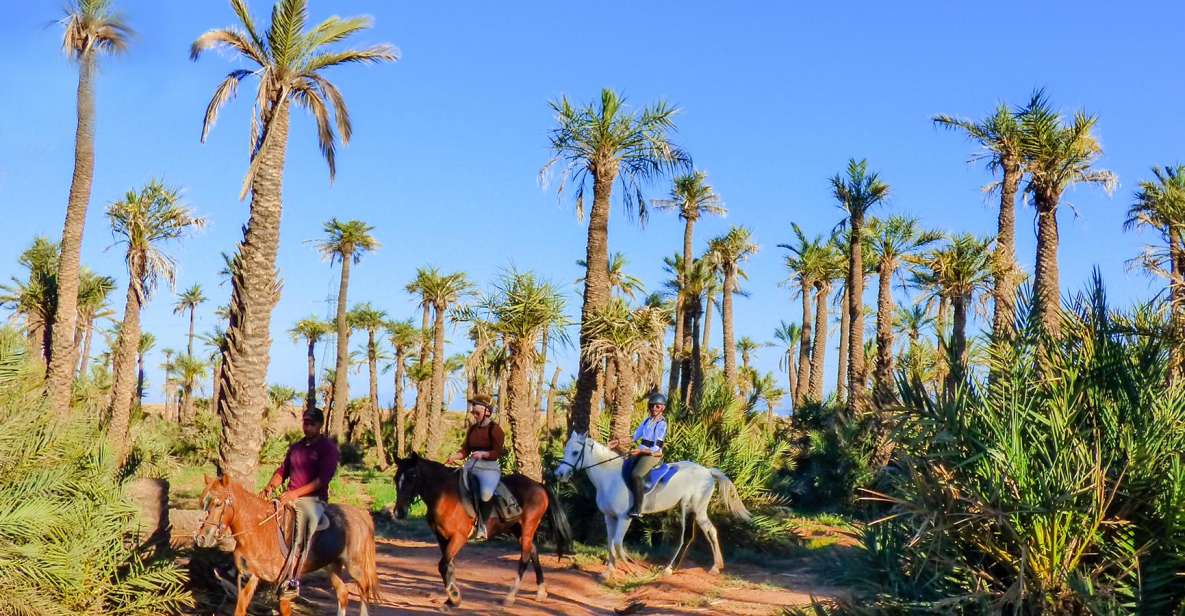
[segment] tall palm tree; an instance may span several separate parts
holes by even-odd
[[[406,415],[403,408],[403,396],[406,371],[406,362],[409,354],[422,339],[422,333],[408,320],[406,321],[391,321],[386,324],[386,329],[393,352],[394,392],[394,397],[392,414],[395,422],[396,448],[396,456],[401,459],[407,456],[406,437]]]
[[[189,312],[189,324],[187,350],[188,355],[193,355],[193,347],[195,316],[196,308],[208,299],[204,295],[200,284],[195,284],[178,295],[174,305],[173,314],[180,315]]]
[[[417,369],[408,371],[414,373],[412,378],[416,384],[416,396],[413,420],[412,450],[423,455],[427,437],[428,422],[427,418],[431,386],[431,365],[430,361],[431,339],[430,323],[432,304],[427,291],[431,281],[440,276],[439,271],[433,267],[418,268],[415,279],[405,287],[407,293],[419,296],[419,304],[422,310],[420,352],[416,362]]]
[[[972,161],[985,161],[989,172],[1000,172],[1000,180],[989,188],[999,192],[1000,198],[993,264],[993,291],[994,311],[992,325],[992,339],[999,342],[1008,339],[1015,319],[1015,296],[1020,277],[1015,254],[1015,198],[1024,174],[1023,132],[1020,116],[1005,104],[1000,103],[992,114],[980,122],[946,115],[933,116],[934,125],[961,132],[983,148],[972,155]]]
[[[142,404],[145,393],[145,361],[147,355],[155,345],[156,339],[154,335],[148,332],[141,332],[137,352],[137,379],[135,403],[137,405]]]
[[[638,392],[636,375],[634,371],[635,360],[639,358],[645,363],[661,356],[661,350],[654,345],[654,328],[665,331],[665,321],[655,321],[648,312],[655,309],[645,307],[632,311],[621,299],[615,299],[609,305],[593,314],[589,326],[591,338],[588,352],[601,361],[612,361],[616,377],[611,396],[610,436],[614,439],[628,439],[631,420]]]
[[[1147,227],[1158,231],[1167,245],[1165,249],[1148,247],[1139,259],[1145,269],[1168,279],[1170,304],[1173,326],[1177,336],[1185,339],[1181,332],[1185,327],[1185,165],[1152,168],[1154,179],[1141,181],[1133,203],[1129,209],[1125,229]],[[1179,343],[1174,358],[1173,378],[1179,378],[1185,363],[1185,351]]]
[[[305,397],[305,409],[310,410],[316,407],[316,371],[315,348],[317,343],[325,336],[335,331],[333,325],[312,315],[299,321],[289,330],[289,334],[294,343],[303,340],[306,344],[307,368],[307,387]]]
[[[797,283],[797,288],[802,300],[802,324],[800,330],[800,344],[798,362],[797,387],[793,399],[794,408],[801,408],[809,389],[811,377],[811,358],[814,327],[811,298],[815,285],[815,277],[819,270],[818,264],[822,254],[826,251],[825,241],[820,235],[810,239],[796,222],[791,224],[794,237],[792,243],[777,245],[791,252],[785,259],[785,266],[790,275],[790,279]]]
[[[4,292],[0,297],[0,305],[12,309],[23,318],[26,333],[30,348],[37,350],[48,368],[52,345],[52,331],[57,299],[57,274],[60,252],[58,244],[40,236],[34,238],[33,242],[18,258],[18,263],[28,270],[27,278],[22,280],[14,276],[11,284],[0,287]]]
[[[758,251],[759,247],[752,240],[751,232],[744,226],[734,226],[724,235],[709,241],[709,257],[717,264],[723,275],[723,287],[721,292],[723,331],[724,375],[730,391],[736,392],[738,386],[734,324],[733,296],[738,290],[738,279],[746,279],[746,274],[739,266]]]
[[[675,129],[674,118],[679,109],[662,102],[635,112],[628,109],[623,98],[610,89],[603,89],[597,103],[575,108],[566,97],[550,103],[556,123],[549,136],[552,157],[541,170],[541,178],[546,180],[552,167],[561,166],[558,194],[562,196],[569,184],[575,186],[577,217],[584,218],[584,191],[591,181],[593,192],[585,259],[587,266],[583,295],[580,342],[580,360],[575,396],[569,418],[572,429],[583,432],[588,430],[592,396],[598,371],[586,356],[589,342],[586,322],[591,314],[607,304],[611,297],[609,277],[608,228],[612,188],[616,182],[620,185],[620,196],[627,213],[636,210],[641,221],[646,219],[646,203],[641,192],[642,185],[664,174],[690,168],[690,157],[671,142],[670,135]]]
[[[696,172],[679,176],[674,179],[669,199],[653,201],[654,206],[661,210],[676,210],[684,223],[682,264],[690,264],[694,258],[693,249],[694,226],[701,216],[708,215],[726,216],[727,210],[721,198],[707,182],[705,171]],[[673,357],[681,356],[683,352],[684,319],[682,317],[684,302],[681,295],[676,297],[676,303],[674,319],[676,328],[673,349]],[[677,364],[672,362],[669,389],[673,390],[679,378]],[[676,274],[681,279],[685,277],[686,273],[682,268]]]
[[[139,191],[129,191],[124,198],[109,207],[108,214],[117,243],[125,245],[129,280],[124,318],[121,324],[114,361],[112,396],[107,415],[109,419],[107,434],[118,463],[122,465],[127,455],[127,434],[136,383],[136,363],[140,338],[140,310],[162,278],[171,286],[175,270],[173,260],[160,250],[160,244],[181,238],[204,226],[205,220],[195,216],[189,208],[180,202],[179,191],[154,180]]]
[[[194,422],[195,415],[194,398],[197,380],[204,377],[208,366],[202,359],[189,355],[185,355],[177,358],[174,364],[174,369],[178,376],[180,385],[179,419],[180,423],[188,425]]]
[[[369,302],[354,307],[348,315],[351,328],[367,331],[366,353],[369,379],[369,395],[370,407],[368,415],[370,424],[376,444],[376,453],[378,457],[380,469],[385,470],[389,465],[382,436],[381,413],[378,397],[378,374],[379,340],[376,334],[386,325],[387,315],[384,311],[376,309]]]
[[[830,181],[834,196],[845,213],[845,219],[849,232],[847,284],[849,321],[849,337],[848,378],[850,390],[847,403],[849,413],[855,415],[863,411],[867,401],[861,378],[864,372],[864,330],[863,309],[864,273],[862,242],[865,215],[875,206],[885,200],[889,194],[889,186],[880,180],[877,173],[868,171],[867,159],[858,161],[850,159],[845,173],[835,175]]]
[[[78,299],[79,321],[79,332],[76,336],[76,344],[80,344],[82,350],[77,372],[78,377],[84,379],[88,378],[88,364],[91,352],[91,345],[96,321],[101,318],[109,318],[115,314],[107,306],[109,296],[116,289],[116,280],[108,276],[100,276],[84,268],[81,273]]]
[[[217,417],[220,413],[219,401],[221,392],[220,387],[221,382],[218,377],[223,356],[223,351],[227,343],[226,329],[221,325],[215,325],[211,330],[202,336],[203,341],[209,351],[206,361],[211,368],[212,380],[211,395],[209,408]]]
[[[824,371],[828,336],[830,295],[833,284],[845,274],[845,260],[842,248],[833,240],[821,243],[818,250],[808,259],[808,266],[815,288],[815,327],[810,362],[809,395],[812,400],[823,401],[823,396],[825,375]]]
[[[990,239],[981,239],[966,233],[951,237],[946,244],[923,255],[918,261],[928,272],[943,296],[949,302],[953,318],[948,354],[949,360],[946,382],[946,391],[950,394],[965,380],[967,365],[967,341],[966,332],[968,309],[977,296],[988,290],[992,274]]]
[[[99,56],[124,52],[132,32],[122,18],[113,11],[110,0],[73,0],[59,23],[63,26],[62,50],[80,66],[76,97],[76,122],[74,166],[69,193],[56,276],[56,298],[46,384],[50,407],[60,414],[68,413],[77,354],[74,338],[77,319],[81,264],[81,246],[92,187],[94,164],[95,109],[94,104],[94,81]]]
[[[707,258],[701,258],[695,260],[687,270],[684,288],[688,321],[685,331],[688,335],[690,349],[681,380],[681,397],[685,405],[698,406],[703,388],[706,366],[712,362],[705,363],[705,354],[701,346],[700,326],[704,313],[704,298],[707,292],[715,283],[715,274]]]
[[[509,354],[509,367],[506,384],[505,398],[500,400],[510,425],[516,471],[537,480],[542,480],[542,467],[538,439],[538,409],[532,406],[528,382],[539,353],[536,347],[544,332],[557,326],[557,334],[563,337],[566,320],[564,313],[565,304],[562,294],[550,284],[540,281],[532,274],[512,271],[502,276],[491,293],[482,298],[476,309],[462,309],[457,318],[463,321],[472,321],[476,318],[488,323],[491,331],[504,336]]]
[[[1032,194],[1037,214],[1037,243],[1033,290],[1035,316],[1049,335],[1056,338],[1060,333],[1060,301],[1057,210],[1065,190],[1077,184],[1100,184],[1109,195],[1117,184],[1117,176],[1109,171],[1092,168],[1102,154],[1102,147],[1093,133],[1098,117],[1078,111],[1068,122],[1051,107],[1043,92],[1037,92],[1022,113],[1022,142],[1026,170],[1030,178],[1025,190]]]
[[[223,437],[220,442],[220,469],[237,479],[252,482],[263,437],[261,422],[267,403],[267,373],[270,344],[270,316],[279,296],[276,267],[282,207],[281,195],[289,128],[289,112],[292,104],[310,111],[315,121],[320,149],[328,164],[331,181],[335,171],[336,139],[347,144],[353,131],[345,101],[338,88],[322,74],[331,67],[353,63],[369,64],[394,61],[397,55],[390,45],[377,45],[362,50],[328,48],[371,26],[371,19],[331,17],[306,32],[307,0],[279,0],[273,9],[267,31],[260,32],[244,0],[230,0],[240,26],[211,30],[198,37],[191,46],[190,58],[196,60],[207,50],[224,46],[255,67],[233,69],[215,91],[205,113],[201,138],[204,142],[222,106],[235,96],[240,83],[249,76],[257,76],[259,83],[251,116],[249,163],[239,198],[251,193],[250,215],[237,251],[238,266],[232,276],[231,314],[228,325],[228,341],[221,366],[223,401]]]
[[[788,323],[781,321],[779,326],[774,333],[775,337],[784,348],[779,361],[779,367],[787,372],[787,381],[788,387],[786,391],[790,393],[791,399],[795,398],[797,390],[797,376],[795,372],[795,355],[797,351],[796,347],[801,339],[802,329],[797,323]]]
[[[161,352],[164,358],[160,366],[164,372],[163,390],[164,398],[164,409],[162,414],[166,419],[170,417],[172,401],[174,400],[174,391],[175,379],[172,377],[176,367],[175,359],[178,355],[174,349],[170,348],[164,348]]]
[[[895,309],[891,286],[901,261],[942,238],[940,233],[921,229],[918,219],[902,216],[892,216],[885,219],[873,219],[868,227],[871,250],[876,263],[879,282],[876,327],[877,357],[873,376],[873,402],[880,408],[893,404],[897,399],[894,380],[893,321]]]
[[[907,353],[912,352],[919,342],[922,330],[934,323],[934,319],[925,307],[917,304],[913,304],[909,306],[898,306],[894,319],[894,327],[897,332],[905,335],[908,340]]]
[[[432,374],[430,393],[425,415],[427,429],[425,450],[429,456],[437,453],[443,441],[444,433],[441,417],[443,410],[445,378],[445,320],[448,309],[471,292],[472,285],[463,271],[447,274],[438,274],[429,278],[424,292],[432,307],[434,318],[432,330],[433,337]]]
[[[315,247],[321,255],[332,264],[340,262],[341,268],[336,315],[336,331],[337,339],[334,392],[334,403],[329,419],[330,434],[339,440],[343,437],[349,396],[348,391],[348,348],[350,329],[348,322],[347,300],[351,265],[359,263],[363,255],[379,248],[380,244],[372,235],[373,227],[360,220],[342,221],[333,217],[322,226],[326,237],[316,242]]]

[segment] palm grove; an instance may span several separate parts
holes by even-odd
[[[777,440],[815,430],[863,454],[865,496],[898,513],[891,524],[876,526],[868,542],[921,537],[899,549],[904,570],[940,567],[942,582],[886,580],[904,599],[929,600],[956,593],[1045,608],[1090,601],[1081,579],[1143,589],[1145,601],[1179,602],[1181,591],[1148,589],[1146,578],[1108,569],[1125,543],[1103,520],[1128,522],[1141,550],[1169,564],[1185,562],[1185,523],[1169,504],[1185,483],[1179,471],[1180,430],[1164,419],[1185,416],[1180,394],[1185,297],[1185,167],[1157,167],[1132,198],[1128,227],[1152,229],[1162,240],[1133,261],[1167,280],[1167,298],[1124,313],[1107,309],[1100,283],[1079,301],[1063,304],[1058,264],[1058,212],[1066,190],[1086,183],[1113,190],[1116,176],[1096,166],[1102,154],[1091,113],[1061,114],[1041,91],[1019,106],[1000,105],[982,121],[937,115],[932,122],[973,142],[972,160],[985,163],[998,204],[998,225],[993,234],[943,233],[893,211],[892,187],[867,160],[852,159],[828,180],[836,223],[815,234],[792,222],[779,240],[790,300],[771,344],[737,336],[737,299],[747,293],[746,262],[764,257],[750,229],[739,225],[696,246],[696,223],[730,213],[724,200],[675,140],[679,108],[665,102],[637,107],[609,88],[589,103],[555,99],[541,183],[572,203],[587,228],[578,317],[561,288],[532,272],[508,270],[484,290],[464,273],[422,266],[406,284],[418,313],[401,320],[379,306],[349,303],[351,270],[381,250],[378,231],[365,221],[330,218],[311,250],[341,270],[332,321],[310,315],[285,330],[307,353],[303,405],[326,408],[333,437],[371,450],[369,461],[381,468],[412,451],[435,457],[451,445],[449,403],[477,393],[494,393],[509,429],[514,469],[538,479],[544,474],[541,451],[569,430],[626,438],[646,393],[668,393],[674,413],[694,417],[721,395],[736,401],[766,450],[788,456]],[[230,0],[237,24],[201,34],[191,45],[191,60],[220,48],[252,67],[234,69],[216,86],[202,117],[202,141],[244,83],[255,85],[241,198],[251,197],[242,239],[225,260],[229,295],[209,333],[195,333],[195,315],[211,301],[198,284],[178,293],[173,309],[187,330],[184,352],[162,348],[166,416],[191,424],[199,412],[213,414],[219,425],[217,467],[238,479],[252,480],[264,445],[265,414],[301,396],[296,390],[268,384],[273,311],[284,289],[277,269],[289,119],[293,106],[309,113],[332,180],[338,144],[348,144],[354,129],[345,98],[327,75],[343,65],[392,63],[398,56],[389,44],[351,50],[340,44],[371,25],[369,18],[331,18],[310,27],[303,0],[279,0],[262,30],[243,0]],[[207,222],[182,200],[180,188],[153,179],[110,203],[107,217],[127,264],[126,300],[119,319],[111,304],[117,281],[81,266],[81,249],[96,157],[94,87],[99,61],[126,49],[132,31],[107,0],[77,0],[63,20],[63,48],[79,68],[74,162],[61,241],[35,238],[1,300],[18,317],[28,352],[42,363],[46,406],[59,418],[93,410],[117,466],[128,460],[132,412],[145,396],[145,358],[157,341],[140,327],[140,312],[162,283],[173,286],[175,266],[167,247],[196,235]],[[941,537],[923,515],[968,506],[942,501],[950,488],[983,498],[980,509],[1005,511],[985,472],[947,467],[953,459],[1001,458],[1005,466],[1032,452],[992,448],[1008,418],[1051,416],[1025,437],[1033,446],[1085,450],[1107,430],[1069,405],[1052,410],[1053,400],[1111,400],[1099,417],[1146,427],[1103,449],[1108,455],[1142,443],[1138,483],[1111,458],[1074,458],[1069,488],[1030,479],[1018,500],[1079,498],[1085,485],[1115,501],[1128,489],[1123,511],[1097,499],[1074,510],[1095,522],[1073,550],[1076,560],[1062,565],[1044,538],[1050,532],[1074,533],[1043,518],[1042,502],[1025,513],[979,522],[981,533],[951,530]],[[642,283],[628,274],[626,255],[610,252],[610,214],[646,220],[652,209],[679,217],[684,233],[673,241],[661,292],[638,296]],[[1073,363],[1104,362],[1100,353],[1138,347],[1136,359],[1108,364],[1112,380],[1137,374],[1152,391],[1173,391],[1152,420],[1107,381],[1083,381],[1068,399]],[[1016,256],[1016,208],[1023,194],[1036,209],[1036,259],[1028,275]],[[752,367],[753,353],[776,345],[785,382]],[[838,320],[836,389],[829,397],[824,387],[833,318]],[[571,343],[580,351],[570,388],[551,352]],[[466,328],[467,351],[449,357],[445,337],[450,327]],[[368,391],[351,399],[348,375],[358,368],[368,375]],[[971,327],[978,307],[990,309],[990,327],[979,337]],[[808,450],[777,466],[793,476],[795,464],[824,456]],[[394,397],[389,407],[378,396],[379,378],[392,378]],[[333,366],[317,366],[317,348],[333,343]],[[774,416],[783,398],[796,410],[792,419]],[[108,339],[108,351],[94,356],[95,332]],[[646,198],[654,188],[670,187],[666,199]],[[778,492],[769,473],[758,492]],[[880,473],[890,466],[909,486]],[[723,415],[703,415],[706,422],[730,423]],[[364,341],[357,353],[349,348],[353,335]]]

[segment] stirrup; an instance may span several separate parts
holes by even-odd
[[[282,599],[292,600],[298,598],[300,594],[300,584],[299,579],[294,578],[286,582],[281,586],[280,597]]]

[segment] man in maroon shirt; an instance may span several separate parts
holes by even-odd
[[[287,479],[288,486],[279,499],[282,506],[292,507],[296,513],[296,521],[292,546],[292,552],[286,562],[286,570],[280,575],[288,577],[277,581],[284,584],[282,591],[285,595],[292,596],[299,594],[299,581],[300,571],[328,499],[329,484],[336,472],[340,456],[336,442],[321,434],[324,417],[321,410],[313,408],[303,413],[302,426],[305,437],[292,445],[288,450],[282,465],[277,469],[261,493],[266,498]]]

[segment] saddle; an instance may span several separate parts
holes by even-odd
[[[504,524],[517,521],[522,515],[522,508],[517,499],[503,481],[499,481],[494,493],[493,499],[495,512]],[[473,497],[464,472],[458,472],[458,486],[462,504],[467,514],[476,518],[477,514],[473,506]]]
[[[680,469],[678,463],[670,463],[662,462],[648,473],[644,479],[644,495],[647,495],[659,488],[666,485],[670,480]],[[637,458],[631,457],[624,462],[622,470],[622,478],[628,486],[631,481],[632,470],[637,461]]]
[[[277,530],[284,559],[287,560],[292,548],[292,542],[295,535],[296,511],[290,507],[282,507],[278,501],[272,501],[277,521]],[[329,514],[330,509],[327,505],[322,511],[315,531],[319,533],[330,527],[331,521]]]

